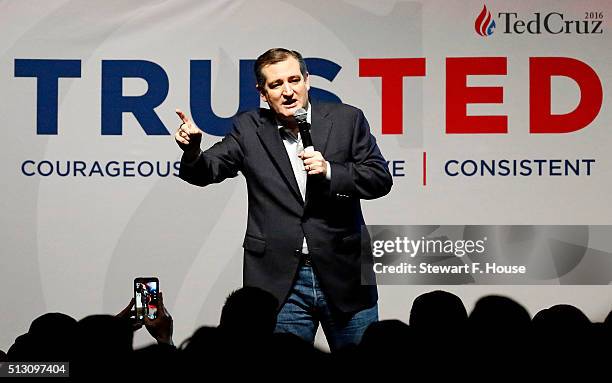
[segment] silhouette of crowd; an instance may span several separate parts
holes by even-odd
[[[331,353],[324,352],[291,334],[275,333],[277,301],[271,294],[255,287],[244,287],[230,294],[223,307],[219,327],[199,327],[188,339],[176,347],[172,340],[173,322],[160,297],[159,317],[154,320],[145,319],[144,326],[158,343],[134,350],[132,344],[134,331],[142,326],[129,318],[134,301],[117,315],[92,315],[78,321],[63,313],[47,313],[35,319],[26,333],[17,337],[7,353],[0,351],[0,361],[70,361],[70,379],[114,378],[121,377],[141,379],[177,378],[204,379],[212,377],[302,381],[316,379],[362,380],[368,378],[428,381],[450,378],[499,380],[528,378],[563,379],[578,373],[582,381],[590,381],[589,376],[610,376],[609,369],[612,341],[612,311],[603,323],[592,323],[582,311],[571,305],[556,305],[540,311],[532,318],[524,307],[510,298],[494,295],[481,297],[469,315],[460,298],[448,292],[437,290],[420,295],[413,302],[408,324],[398,320],[382,320],[371,325],[364,334],[359,344]]]

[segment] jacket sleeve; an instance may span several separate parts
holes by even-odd
[[[377,146],[375,137],[370,132],[369,125],[362,111],[358,110],[355,120],[351,145],[351,160],[342,163],[330,161],[332,170],[331,175],[330,191],[332,196],[339,199],[355,198],[364,199],[373,199],[381,197],[389,193],[393,182],[385,160]]]
[[[208,149],[200,153],[199,157],[194,161],[187,163],[183,155],[180,166],[179,175],[180,178],[194,185],[201,186],[205,186],[214,183],[218,183],[228,178],[232,178],[237,176],[238,172],[242,170],[244,157],[243,151],[240,145],[240,134],[235,124],[232,131],[221,140]]]

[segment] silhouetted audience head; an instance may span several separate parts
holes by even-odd
[[[540,311],[534,316],[533,320],[534,328],[539,331],[541,330],[552,331],[573,331],[587,329],[591,324],[591,322],[583,312],[574,306],[565,304],[559,304]]]
[[[598,340],[596,334],[598,330],[581,310],[571,305],[561,304],[540,311],[533,317],[533,326],[536,346],[540,353],[548,356],[546,363],[552,366],[558,363],[571,366],[582,365],[591,358],[593,347]]]
[[[397,366],[403,365],[414,352],[421,353],[421,349],[415,349],[412,329],[405,323],[399,320],[392,319],[390,320],[383,320],[370,324],[363,334],[356,354],[341,355],[335,356],[335,368],[342,368],[342,375],[349,373],[352,380],[359,381],[370,375],[375,364],[375,376],[378,380],[384,381],[397,378]]]
[[[262,353],[257,347],[261,347],[261,342],[248,343],[248,347],[244,346],[246,336],[236,336],[216,327],[203,326],[197,329],[192,336],[183,342],[180,346],[182,369],[187,376],[197,374],[204,370],[212,376],[223,376],[227,379],[237,380],[245,378],[247,374],[253,374],[251,368],[255,365],[250,361],[255,358],[259,358]],[[237,367],[227,369],[227,365]]]
[[[219,327],[225,331],[232,334],[241,336],[256,337],[267,336],[271,335],[276,326],[276,317],[278,301],[273,295],[259,288],[247,286],[232,292],[227,298],[222,310]]]
[[[462,327],[466,324],[468,316],[464,305],[460,298],[454,294],[445,291],[437,290],[420,295],[414,300],[410,314],[409,325],[416,330],[421,330],[454,331]]]
[[[455,359],[441,358],[440,355],[458,355],[466,353],[466,335],[468,315],[464,305],[459,297],[446,291],[436,290],[418,296],[414,301],[411,309],[409,322],[411,331],[413,332],[411,342],[413,348],[428,356],[420,361],[423,367],[431,370],[435,379],[441,380],[445,377],[437,366],[443,363],[451,370],[455,367]]]
[[[488,330],[493,330],[502,332],[515,331],[521,332],[530,328],[531,320],[530,315],[524,307],[515,301],[507,297],[502,296],[490,295],[479,299],[469,317],[470,326]]]
[[[289,333],[276,333],[271,336],[268,349],[274,361],[284,361],[284,366],[292,366],[295,360],[306,361],[323,358],[323,353],[312,345],[296,335]],[[322,368],[324,366],[318,366]]]
[[[390,320],[383,320],[375,322],[368,326],[363,335],[361,340],[360,347],[363,351],[374,354],[398,354],[398,350],[405,350],[411,342],[411,328],[405,323],[399,320],[392,319]]]
[[[7,358],[7,354],[4,351],[0,350],[0,362],[3,362],[8,360]]]
[[[465,345],[466,349],[463,354],[475,356],[473,370],[483,378],[504,370],[504,377],[508,379],[522,379],[525,371],[536,368],[533,345],[533,336],[531,328],[531,317],[525,308],[515,301],[507,297],[492,295],[483,297],[477,301],[468,319],[468,341]],[[504,368],[504,366],[516,366],[521,365],[522,369]]]
[[[610,311],[604,321],[604,324],[610,329],[612,329],[612,311]]]
[[[223,354],[226,348],[227,342],[226,336],[222,330],[216,327],[202,326],[195,331],[192,336],[184,341],[179,348],[183,353],[185,355],[196,358],[203,357],[209,358],[218,355]]]
[[[91,351],[95,351],[99,353],[106,354],[111,351],[115,354],[124,354],[132,351],[133,333],[132,325],[129,320],[110,315],[92,315],[81,319],[78,323],[78,327],[79,345],[84,347]],[[97,347],[90,347],[95,344]]]
[[[151,375],[158,379],[169,379],[174,380],[178,372],[179,362],[179,352],[175,347],[164,343],[160,343],[147,346],[134,351],[131,359],[133,368],[129,369],[130,375],[137,380],[141,380],[144,375]]]
[[[48,335],[52,332],[64,332],[73,331],[76,327],[77,322],[74,318],[62,313],[54,312],[56,313],[46,313],[35,319],[31,324],[28,332],[32,334],[41,335]]]
[[[71,376],[75,375],[81,378],[85,376],[109,377],[118,376],[119,372],[129,368],[131,363],[133,335],[132,324],[129,319],[108,315],[91,315],[80,320],[77,325],[77,335],[75,363],[71,365]],[[105,361],[102,369],[100,361]]]
[[[71,359],[74,346],[74,342],[76,334],[77,323],[75,319],[65,314],[59,313],[46,313],[35,319],[31,324],[28,332],[18,337],[8,353],[8,359],[12,361],[66,361]]]
[[[269,378],[276,376],[288,376],[296,373],[296,363],[317,368],[305,368],[300,371],[298,380],[305,381],[310,381],[327,375],[329,366],[327,355],[296,335],[288,333],[275,333],[271,337],[266,345],[260,349],[264,353],[257,359],[257,364],[264,365],[270,361],[274,361],[276,372],[268,371]]]

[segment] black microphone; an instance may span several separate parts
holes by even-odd
[[[298,108],[294,113],[294,117],[297,123],[301,138],[305,153],[306,152],[313,152],[314,148],[310,132],[311,125],[307,121],[307,111],[303,108]]]

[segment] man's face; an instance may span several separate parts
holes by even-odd
[[[261,98],[266,101],[270,108],[276,113],[277,117],[281,119],[292,118],[296,110],[300,108],[305,108],[308,104],[308,91],[310,88],[308,75],[304,78],[300,71],[299,63],[294,57],[289,57],[285,60],[274,64],[268,65],[262,68],[262,73],[265,79],[264,87],[259,89]]]

